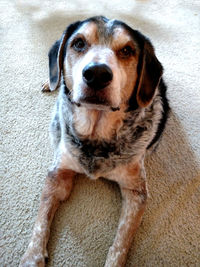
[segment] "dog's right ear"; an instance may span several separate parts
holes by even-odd
[[[56,90],[59,86],[61,77],[61,73],[63,68],[64,53],[65,45],[67,41],[74,32],[76,30],[77,30],[81,23],[82,22],[78,21],[68,26],[66,30],[64,32],[60,40],[57,40],[51,48],[48,54],[49,60],[49,87],[50,91]]]

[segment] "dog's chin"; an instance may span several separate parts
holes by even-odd
[[[120,107],[119,106],[115,106],[111,103],[105,99],[100,98],[95,96],[85,97],[80,98],[78,101],[74,101],[72,102],[78,106],[78,107],[82,106],[83,107],[87,107],[85,108],[89,109],[104,111],[115,111],[120,109]]]

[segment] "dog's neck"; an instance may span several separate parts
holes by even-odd
[[[81,107],[75,107],[74,114],[74,126],[76,131],[80,137],[95,140],[101,140],[99,139],[109,140],[111,139],[113,135],[117,134],[117,133],[123,124],[123,120],[125,116],[124,108],[122,107],[121,109],[114,112],[112,111],[104,111],[92,109],[88,109],[83,106],[79,106]]]

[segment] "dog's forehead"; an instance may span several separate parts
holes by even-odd
[[[117,47],[121,45],[121,46],[126,44],[127,43],[131,41],[132,42],[135,44],[135,40],[133,40],[133,39],[127,30],[123,27],[118,25],[118,26],[114,28],[112,38],[112,42],[113,46],[117,48]]]
[[[107,22],[99,20],[95,20],[97,21],[87,21],[84,23],[82,25],[75,34],[80,34],[84,35],[84,37],[92,43],[105,44],[111,44],[111,43],[115,45],[122,43],[126,43],[130,41],[134,41],[131,35],[127,29],[121,24],[118,23],[117,24],[115,20],[108,20]]]
[[[79,34],[83,35],[86,39],[91,41],[93,43],[98,40],[98,30],[97,25],[93,22],[86,22],[82,24],[82,25],[75,34],[75,35]]]

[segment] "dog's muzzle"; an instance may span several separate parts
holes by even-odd
[[[82,74],[84,82],[86,83],[88,87],[96,91],[104,88],[110,84],[113,78],[113,74],[111,69],[110,68],[110,67],[105,64],[95,63],[97,62],[94,62],[90,63],[83,69]]]
[[[73,103],[74,103],[78,106],[85,105],[89,105],[94,107],[97,109],[101,110],[110,109],[111,111],[115,111],[120,109],[120,107],[113,107],[107,95],[107,87],[109,86],[113,79],[113,73],[111,69],[108,65],[100,63],[94,62],[92,62],[87,65],[86,65],[82,71],[82,78],[87,87],[85,88],[84,89],[84,94],[80,97],[78,102],[74,101]]]

